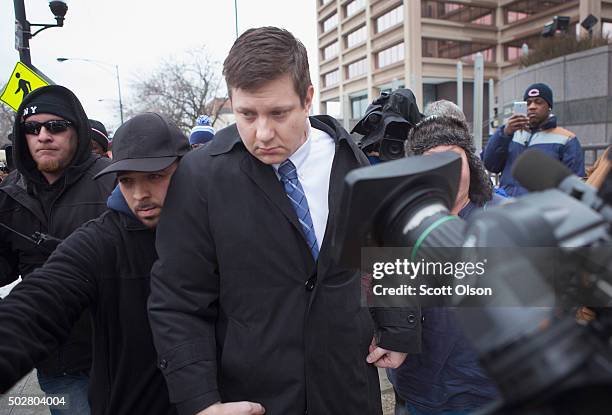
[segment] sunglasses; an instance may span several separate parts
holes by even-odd
[[[50,120],[45,122],[28,121],[21,123],[24,129],[26,134],[31,134],[38,135],[43,125],[46,129],[46,130],[53,134],[60,133],[66,131],[72,124],[72,122],[65,120]]]

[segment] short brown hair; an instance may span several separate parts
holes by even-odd
[[[230,96],[232,89],[254,90],[269,82],[277,79],[289,73],[293,81],[295,91],[299,97],[302,105],[304,105],[308,89],[311,84],[307,54],[305,46],[287,30],[269,26],[247,30],[236,40],[223,64],[223,74],[225,78]]]

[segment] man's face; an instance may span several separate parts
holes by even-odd
[[[69,166],[73,158],[77,148],[77,136],[75,128],[72,126],[68,127],[65,131],[53,133],[48,131],[46,127],[42,126],[38,134],[25,134],[29,151],[38,168],[42,172],[56,174],[61,173],[65,168]],[[26,122],[39,122],[41,123],[52,120],[65,120],[55,114],[41,113],[27,117]]]
[[[543,123],[548,117],[550,112],[550,108],[547,102],[543,98],[539,97],[527,98],[528,114],[529,122],[532,127],[535,127]]]
[[[305,142],[308,132],[307,118],[311,107],[314,88],[310,85],[303,107],[295,90],[290,74],[287,74],[270,82],[255,90],[232,89],[231,105],[236,118],[237,127],[243,142],[249,152],[255,157],[266,164],[279,164],[286,160]]]
[[[92,153],[95,154],[99,155],[102,157],[106,157],[107,155],[102,146],[96,141],[92,139],[91,141],[90,139],[90,148]]]
[[[434,147],[425,152],[424,154],[430,154],[451,151],[460,155],[462,163],[459,187],[456,200],[452,210],[458,210],[455,208],[462,208],[462,201],[469,199],[470,173],[469,165],[466,153],[461,147],[454,145],[439,145],[441,146]]]
[[[177,163],[173,163],[172,165],[163,170],[152,172],[122,172],[118,173],[118,178],[120,189],[130,209],[144,225],[150,228],[154,228],[157,224],[159,220],[171,178],[178,165]]]

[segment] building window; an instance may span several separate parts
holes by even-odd
[[[494,22],[494,9],[487,7],[466,5],[454,2],[430,0],[422,0],[421,16],[425,18],[431,18],[441,20],[465,23],[491,26]]]
[[[363,95],[356,97],[350,97],[351,109],[351,119],[359,119],[363,117],[369,104],[367,95]]]
[[[358,61],[352,63],[347,66],[347,76],[349,79],[363,75],[367,73],[367,59],[365,58]]]
[[[382,68],[389,65],[404,60],[404,42],[401,43],[381,51],[377,53],[377,67]]]
[[[325,20],[323,22],[323,32],[326,32],[338,26],[338,17],[337,13],[335,13],[329,17]]]
[[[367,30],[366,26],[363,26],[358,29],[348,34],[346,38],[347,40],[347,47],[350,48],[361,43],[366,41],[367,35]]]
[[[444,39],[433,39],[423,38],[422,43],[422,57],[429,57],[451,59],[455,60],[462,59],[472,61],[477,52],[482,52],[485,62],[493,62],[495,59],[495,47],[488,44],[473,42],[467,42]]]
[[[521,47],[513,46],[506,46],[505,51],[505,60],[508,61],[513,61],[520,58],[522,55],[522,49]]]
[[[338,84],[340,79],[339,78],[339,74],[340,76],[339,70],[335,70],[324,75],[324,83],[325,87],[327,87]]]
[[[320,3],[321,5],[325,5],[331,2],[333,0],[321,0]]]
[[[346,17],[349,17],[353,15],[365,7],[365,0],[354,0],[352,1],[346,5]]]
[[[338,55],[339,51],[339,45],[337,41],[327,46],[323,49],[323,59],[325,60],[329,59]]]
[[[529,14],[521,12],[513,11],[507,11],[506,14],[506,19],[505,19],[507,24],[513,23],[524,19],[530,16],[529,15]]]
[[[473,24],[484,25],[492,25],[493,23],[493,18],[492,13],[489,13],[489,14],[476,18],[470,22]]]
[[[397,25],[403,21],[403,5],[401,5],[382,15],[376,19],[376,33],[382,32],[393,26]]]

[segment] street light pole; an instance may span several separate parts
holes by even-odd
[[[32,67],[29,43],[29,39],[44,30],[54,27],[63,27],[64,19],[68,9],[65,1],[55,0],[49,2],[49,6],[57,23],[53,24],[39,24],[27,22],[24,0],[14,0],[15,22],[15,46],[20,55],[20,61],[29,67]],[[32,27],[40,27],[40,29],[33,33],[30,32]]]
[[[120,83],[119,68],[118,64],[109,63],[97,60],[81,58],[70,58],[60,57],[56,59],[59,62],[64,62],[69,60],[78,61],[82,61],[100,65],[104,65],[114,67],[115,71],[116,81],[117,79],[118,96],[120,109],[120,120],[122,125],[124,122],[123,108],[122,99],[121,88]]]
[[[120,119],[122,125],[124,122],[123,110],[122,97],[120,83],[119,71],[119,67],[116,63],[115,65],[116,77],[117,81],[118,91],[119,102],[120,110]]]
[[[19,52],[20,57],[20,61],[29,67],[31,66],[31,58],[29,46],[30,30],[29,23],[26,18],[25,6],[24,5],[24,0],[14,0],[15,22],[15,35],[16,47]]]

